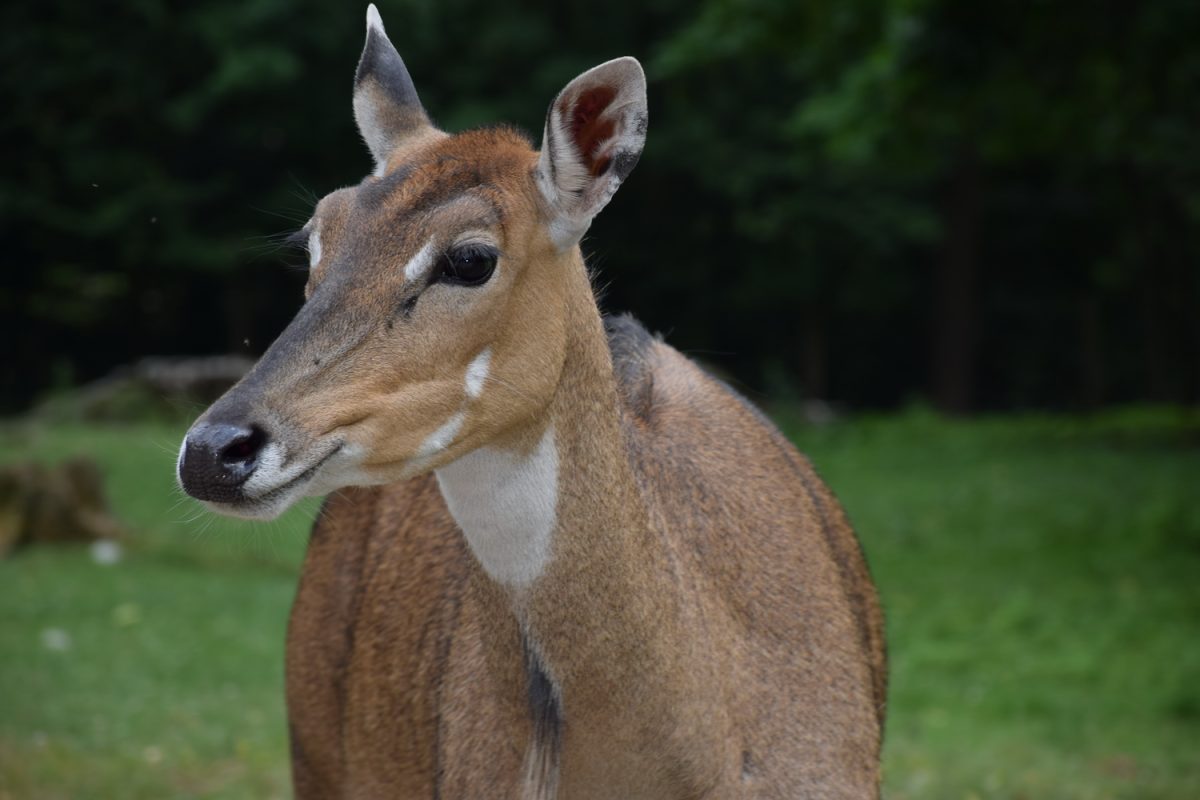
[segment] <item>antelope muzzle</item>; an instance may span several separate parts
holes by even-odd
[[[224,504],[237,504],[246,500],[245,485],[259,466],[260,458],[270,438],[262,427],[250,424],[218,421],[207,421],[196,424],[189,432],[182,447],[178,467],[178,476],[183,489],[194,498]]]

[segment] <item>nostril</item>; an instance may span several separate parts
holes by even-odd
[[[220,460],[227,465],[244,464],[255,458],[266,442],[266,433],[257,426],[253,426],[231,440],[219,453]]]
[[[198,499],[230,503],[245,499],[244,486],[259,465],[259,458],[269,447],[270,438],[265,429],[259,426],[236,423],[204,421],[196,424],[186,437],[178,465],[178,472],[181,484],[187,493]]]

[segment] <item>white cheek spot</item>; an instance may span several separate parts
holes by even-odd
[[[463,532],[475,556],[491,577],[502,583],[518,587],[528,586],[541,575],[550,558],[552,537],[556,526],[558,474],[558,456],[553,429],[550,425],[531,454],[523,457],[507,450],[480,448],[435,471],[438,482],[448,508]]]
[[[413,281],[422,280],[428,273],[433,264],[433,241],[429,240],[421,249],[406,265],[404,269],[404,276],[407,281]]]
[[[417,457],[426,458],[437,454],[450,446],[462,428],[465,418],[465,413],[460,411],[455,414],[445,423],[428,436],[417,451]]]
[[[320,262],[322,255],[322,251],[320,233],[318,228],[314,228],[309,238],[308,244],[308,248],[310,259],[310,268],[314,267]]]
[[[466,394],[471,398],[478,398],[481,394],[489,373],[491,353],[491,348],[486,348],[474,358],[466,370],[465,385]]]

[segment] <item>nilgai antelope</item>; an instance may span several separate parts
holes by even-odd
[[[184,490],[221,514],[273,518],[302,496],[329,493],[313,531],[288,631],[287,692],[294,783],[299,798],[876,798],[886,678],[881,612],[858,543],[840,507],[803,457],[746,401],[628,317],[603,318],[597,306],[578,241],[637,162],[648,126],[644,74],[634,58],[612,60],[575,77],[550,104],[540,150],[507,126],[448,134],[433,127],[373,5],[353,96],[355,119],[376,164],[372,176],[322,198],[302,232],[312,262],[304,306],[249,374],[201,416],[183,442],[177,471]]]

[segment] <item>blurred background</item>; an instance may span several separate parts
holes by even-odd
[[[949,0],[611,0],[605,3],[381,0],[380,11],[434,121],[449,131],[507,121],[539,138],[546,105],[572,76],[615,55],[636,55],[648,69],[651,124],[643,160],[583,243],[609,311],[629,311],[762,404],[818,466],[858,526],[888,609],[893,669],[884,794],[893,798],[1200,797],[1200,46],[1200,5],[1193,1],[972,3]],[[288,795],[281,639],[314,502],[267,527],[215,521],[173,488],[173,455],[188,421],[269,344],[302,303],[303,257],[277,244],[306,220],[318,196],[363,178],[371,164],[352,122],[350,92],[364,29],[365,2],[232,0],[90,2],[59,0],[0,9],[5,164],[0,173],[0,319],[6,343],[0,395],[0,797],[260,797]]]

